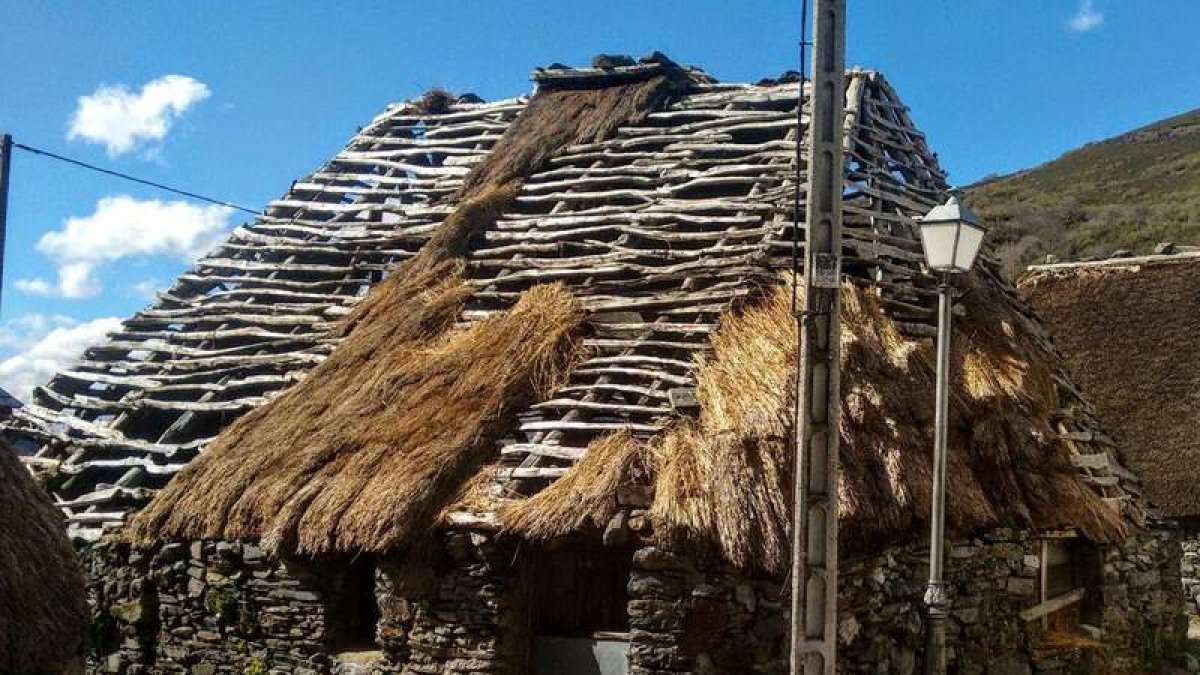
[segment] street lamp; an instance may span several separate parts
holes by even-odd
[[[924,598],[928,611],[926,654],[926,672],[932,675],[944,675],[946,671],[945,648],[945,625],[949,608],[943,580],[944,554],[945,486],[947,461],[948,393],[952,288],[949,282],[949,275],[970,271],[983,241],[985,231],[972,211],[952,196],[945,204],[934,207],[925,217],[918,219],[922,246],[928,268],[940,274],[936,374],[935,445],[934,452],[929,579]]]
[[[978,222],[976,215],[966,206],[960,203],[957,197],[953,196],[944,204],[934,207],[919,222],[920,234],[927,265],[931,271],[947,274],[966,272],[971,269],[984,237],[985,230]]]

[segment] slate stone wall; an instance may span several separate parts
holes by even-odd
[[[1180,592],[1182,550],[1180,532],[1174,529],[1161,529],[1143,533],[1118,546],[1108,548],[1105,552],[1103,578],[1103,625],[1105,642],[1111,647],[1110,667],[1118,672],[1123,669],[1133,672],[1159,672],[1175,659],[1180,648],[1186,641],[1187,625],[1183,599]]]
[[[369,644],[352,654],[335,654],[337,618],[331,607],[343,592],[345,561],[275,561],[255,545],[232,542],[194,542],[138,551],[122,544],[101,543],[84,550],[97,629],[88,672],[127,675],[170,673],[258,675],[376,674],[437,675],[477,674],[506,675],[524,672],[529,642],[516,572],[509,566],[514,551],[482,535],[457,531],[440,537],[428,557],[417,560],[385,560],[376,565],[372,599],[380,614],[373,633],[379,654]]]
[[[443,533],[422,556],[379,560],[365,589],[366,601],[379,609],[373,640],[352,654],[337,653],[338,602],[344,600],[349,561],[283,562],[270,559],[254,545],[225,542],[174,544],[140,552],[118,544],[99,544],[85,550],[97,620],[96,647],[89,672],[126,675],[157,673],[300,675],[525,675],[530,662],[529,597],[516,544],[474,532]],[[1095,624],[1098,647],[1041,648],[1042,622],[1025,622],[1018,614],[1038,601],[1039,542],[1020,532],[1004,531],[950,546],[947,578],[952,604],[948,635],[950,672],[977,675],[1164,672],[1181,642],[1185,628],[1180,572],[1181,547],[1176,531],[1145,532],[1121,546],[1093,550],[1086,620]],[[788,589],[782,580],[746,575],[706,557],[650,546],[636,551],[629,583],[630,671],[634,675],[782,675],[788,671]],[[838,631],[841,673],[906,674],[919,673],[923,656],[926,549],[915,545],[845,562],[840,575]]]
[[[395,625],[407,624],[406,647],[392,649],[393,654],[407,649],[407,662],[402,672],[407,675],[522,675],[527,667],[529,636],[523,599],[517,572],[511,565],[515,553],[513,545],[497,543],[492,537],[474,532],[450,532],[441,535],[434,551],[431,570],[423,573],[425,579],[414,584],[395,574],[381,591],[395,608],[407,608],[405,616],[390,612],[383,619]]]
[[[93,672],[138,675],[145,673],[169,673],[261,675],[279,672],[313,675],[328,671],[330,659],[326,651],[325,608],[318,590],[326,582],[316,571],[301,563],[285,563],[268,559],[257,546],[227,542],[172,544],[148,551],[131,550],[126,545],[100,544],[89,548],[84,557],[89,570],[98,632],[95,654],[88,668]]]
[[[724,673],[786,674],[788,670],[788,593],[778,580],[746,578],[711,562],[656,547],[646,547],[635,553],[629,589],[630,651],[630,675],[675,675],[679,673],[715,674]]]
[[[1120,547],[1094,551],[1095,577],[1089,601],[1097,604],[1091,620],[1100,624],[1096,642],[1107,646],[1042,648],[1043,623],[1022,621],[1020,612],[1039,603],[1039,542],[1018,531],[1000,531],[989,536],[955,544],[948,551],[948,588],[952,603],[947,633],[949,671],[974,675],[1020,675],[1100,672],[1161,673],[1183,642],[1179,585],[1179,546],[1174,533],[1161,531],[1139,535]],[[652,547],[638,551],[630,587],[631,673],[641,675],[750,673],[769,675],[787,674],[788,589],[778,580],[752,579],[711,561]],[[839,673],[909,675],[920,671],[923,656],[924,608],[921,599],[926,585],[927,549],[911,546],[844,563],[839,580]]]

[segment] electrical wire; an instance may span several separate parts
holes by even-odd
[[[803,349],[801,342],[803,334],[801,323],[804,319],[799,311],[798,295],[801,278],[800,255],[801,211],[802,202],[801,187],[805,129],[803,123],[803,112],[805,100],[805,85],[807,78],[807,49],[812,45],[808,40],[808,0],[801,0],[801,26],[799,63],[800,67],[796,114],[796,145],[795,156],[796,176],[794,188],[794,215],[791,257],[791,310],[796,323],[796,340],[793,391],[798,393],[801,386]],[[800,397],[796,395],[793,407],[792,431],[795,442],[799,443],[801,404]]]
[[[799,252],[801,223],[800,212],[802,202],[801,195],[801,168],[803,160],[804,144],[803,110],[805,101],[805,85],[807,78],[807,49],[811,44],[808,40],[808,0],[801,0],[801,25],[799,61],[799,81],[796,114],[796,146],[795,155],[796,177],[794,188],[794,217],[791,260],[793,281],[792,296],[792,314],[798,317],[798,300],[797,296],[800,272]]]
[[[101,173],[187,197],[241,211],[254,215],[262,215],[260,211],[252,209],[229,202],[209,197],[136,177],[116,171],[100,167],[78,160],[66,157],[44,150],[13,141],[12,146],[31,153],[43,156]]]

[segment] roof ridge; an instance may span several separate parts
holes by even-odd
[[[1113,267],[1133,266],[1148,264],[1178,262],[1183,262],[1200,259],[1200,251],[1188,251],[1169,254],[1153,254],[1140,256],[1109,258],[1101,260],[1083,261],[1073,261],[1057,263],[1030,265],[1025,268],[1028,273],[1037,272],[1063,270],[1079,268]]]

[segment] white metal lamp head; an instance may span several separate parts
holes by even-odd
[[[947,274],[956,274],[970,270],[980,249],[986,231],[972,210],[960,202],[956,196],[951,196],[945,204],[934,207],[919,222],[920,235],[927,266],[931,271]]]

